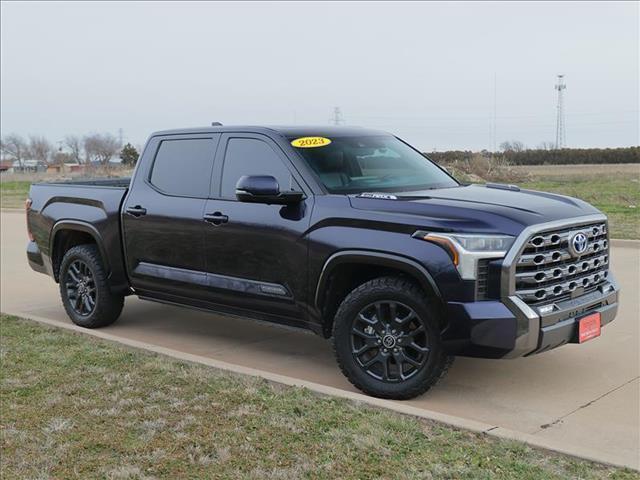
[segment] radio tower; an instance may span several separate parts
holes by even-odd
[[[334,114],[332,119],[332,123],[335,125],[340,125],[343,123],[343,119],[342,114],[340,107],[334,107]]]
[[[557,149],[564,148],[565,144],[565,132],[564,109],[564,96],[563,92],[566,88],[564,81],[564,75],[558,75],[558,82],[555,86],[555,88],[558,92],[557,107],[557,116],[556,137],[555,148]]]

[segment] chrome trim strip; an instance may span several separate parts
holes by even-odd
[[[543,282],[552,281],[562,281],[565,276],[579,275],[582,273],[587,273],[596,268],[600,269],[609,265],[607,253],[596,257],[592,257],[585,260],[577,260],[570,264],[566,264],[556,267],[552,267],[542,270],[516,273],[516,281],[535,286]]]

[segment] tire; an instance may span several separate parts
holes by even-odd
[[[122,310],[124,303],[124,295],[112,294],[107,281],[107,276],[97,246],[92,244],[86,244],[73,247],[67,251],[62,260],[60,268],[59,285],[62,302],[69,317],[75,324],[87,328],[97,328],[109,325],[116,321]]]
[[[343,373],[354,386],[370,396],[391,399],[410,399],[425,392],[445,376],[453,361],[453,357],[448,356],[443,349],[439,327],[440,315],[421,289],[411,281],[402,277],[381,277],[367,282],[356,288],[343,300],[336,313],[333,328],[333,345],[337,361]]]

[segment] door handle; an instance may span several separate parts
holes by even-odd
[[[218,226],[224,223],[228,223],[228,216],[223,214],[220,212],[216,212],[212,214],[205,214],[203,218],[208,223]]]
[[[125,212],[130,215],[136,217],[142,216],[146,214],[147,213],[146,209],[140,206],[141,205],[137,205],[135,206],[126,208]]]

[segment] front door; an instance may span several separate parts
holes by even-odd
[[[153,138],[143,154],[153,157],[141,159],[144,170],[137,172],[129,194],[123,205],[122,221],[127,269],[133,287],[141,295],[160,296],[180,302],[183,298],[192,299],[206,297],[207,286],[205,269],[204,236],[205,223],[203,217],[206,200],[209,194],[213,165],[220,134],[202,135],[175,135]]]
[[[210,277],[211,299],[237,308],[261,313],[267,316],[305,319],[301,304],[307,297],[307,243],[303,236],[309,225],[311,209],[312,196],[296,205],[288,206],[237,202],[235,195],[235,185],[242,175],[271,175],[277,179],[281,190],[301,190],[302,181],[279,146],[268,137],[256,134],[231,134],[222,135],[214,175],[214,180],[210,199],[206,202],[205,215],[211,218],[205,228],[205,251],[207,271]]]

